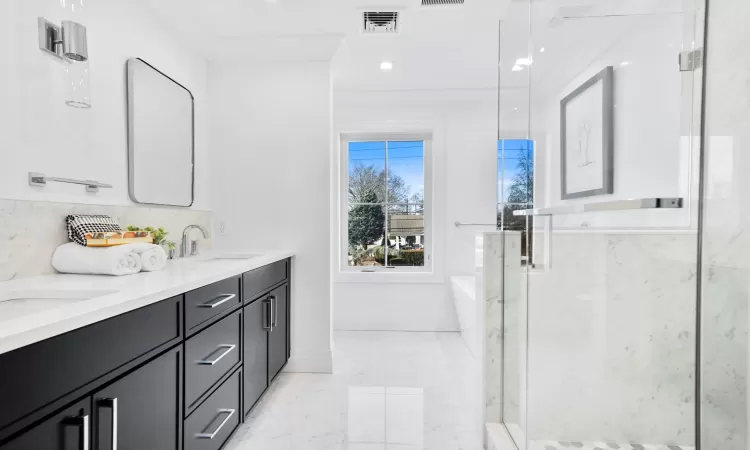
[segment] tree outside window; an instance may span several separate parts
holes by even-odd
[[[348,142],[348,266],[424,266],[425,239],[424,220],[424,141],[389,141],[373,142]]]
[[[533,216],[513,216],[514,211],[533,208],[534,178],[534,142],[526,139],[508,139],[498,141],[498,198],[499,198],[497,223],[499,229],[518,231],[522,232],[522,256],[529,264],[532,253],[532,242],[529,238],[533,225]]]

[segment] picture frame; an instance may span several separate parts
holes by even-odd
[[[560,101],[560,146],[561,196],[563,200],[610,194],[614,193],[614,70],[612,66],[607,66]]]

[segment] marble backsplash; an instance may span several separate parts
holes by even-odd
[[[68,214],[108,214],[124,227],[128,225],[163,227],[169,232],[168,239],[179,243],[182,231],[188,224],[198,224],[211,230],[211,211],[158,207],[97,205],[9,200],[0,199],[0,282],[13,279],[55,273],[50,262],[52,253],[57,246],[68,241],[65,218]],[[211,237],[201,242],[201,250],[209,250],[213,246]]]

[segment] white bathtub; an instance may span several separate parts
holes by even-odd
[[[482,332],[483,324],[482,320],[483,308],[481,282],[481,276],[456,276],[450,277],[451,285],[456,312],[460,328],[461,335],[469,350],[475,359],[480,359],[482,344]]]

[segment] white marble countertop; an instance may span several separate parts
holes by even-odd
[[[137,309],[180,294],[293,256],[292,251],[214,253],[202,256],[169,261],[164,269],[156,272],[144,272],[127,276],[118,276],[55,274],[0,282],[0,305],[3,299],[49,297],[37,311],[7,309],[0,316],[0,354]],[[86,300],[68,301],[55,299],[57,293],[62,297],[73,295],[77,292],[94,292],[97,296]]]

